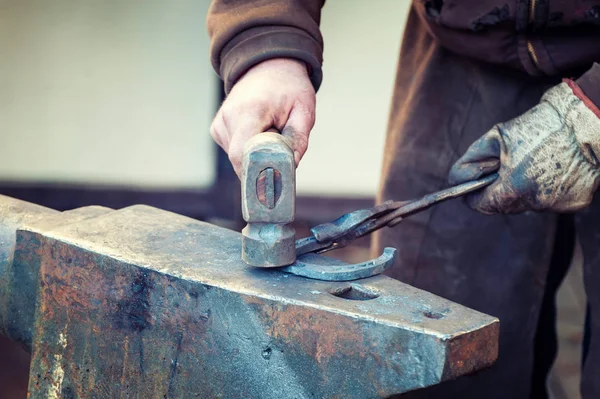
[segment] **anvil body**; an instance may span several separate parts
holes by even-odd
[[[275,269],[254,269],[241,261],[241,234],[145,205],[115,210],[99,207],[88,207],[62,213],[0,195],[0,333],[20,343],[32,353],[29,387],[29,398],[381,398],[435,384],[490,366],[497,357],[499,320],[382,275],[349,283],[324,282],[290,275]]]

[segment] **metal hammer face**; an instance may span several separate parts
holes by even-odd
[[[242,259],[249,265],[259,267],[276,267],[288,265],[294,262],[296,258],[295,245],[295,232],[291,225],[294,220],[295,208],[295,162],[293,152],[284,137],[276,133],[261,133],[248,141],[245,147],[242,162],[242,210],[243,218],[248,224],[242,231]]]

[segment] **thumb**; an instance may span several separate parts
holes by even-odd
[[[474,180],[497,171],[500,167],[500,157],[502,144],[500,134],[497,127],[495,127],[472,144],[458,161],[451,168],[448,179],[450,184],[454,185]]]
[[[283,136],[289,138],[291,141],[296,164],[297,166],[308,148],[309,136],[312,128],[313,128],[315,120],[314,107],[311,111],[308,107],[302,106],[295,106],[292,110],[284,127],[281,132]]]

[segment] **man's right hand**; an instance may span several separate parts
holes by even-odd
[[[315,122],[315,108],[316,100],[315,91],[309,78],[306,66],[302,61],[281,58],[264,61],[248,70],[235,84],[214,119],[210,130],[212,138],[227,153],[237,175],[241,177],[241,162],[244,145],[253,136],[273,128],[278,130],[291,140],[296,163],[297,165],[306,151],[310,132]]]

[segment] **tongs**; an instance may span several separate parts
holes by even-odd
[[[497,178],[497,174],[492,174],[477,180],[468,182],[426,195],[416,200],[404,201],[387,201],[372,208],[357,210],[346,214],[330,222],[318,225],[311,229],[312,236],[296,240],[296,251],[297,259],[296,263],[283,269],[291,273],[324,280],[344,281],[367,277],[380,273],[393,265],[396,254],[396,248],[385,248],[384,253],[378,258],[369,261],[351,265],[329,261],[317,268],[314,262],[320,259],[310,254],[318,254],[345,247],[355,240],[385,227],[393,227],[409,216],[425,210],[438,203],[464,195],[480,189],[490,184]]]

